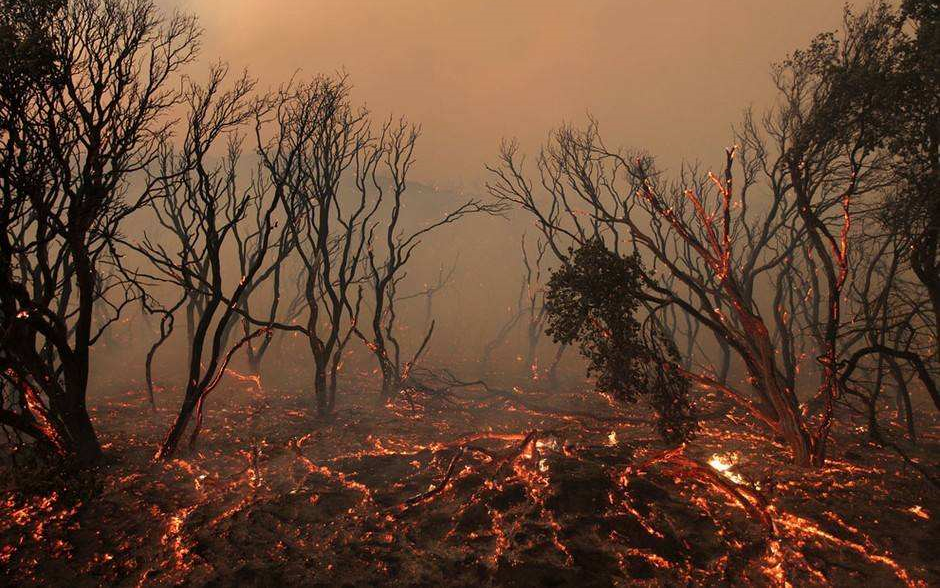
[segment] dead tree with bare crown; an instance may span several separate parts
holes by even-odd
[[[164,17],[151,0],[78,0],[4,4],[2,11],[0,107],[0,305],[0,375],[4,382],[4,397],[0,405],[0,423],[34,438],[37,445],[85,464],[93,463],[102,452],[86,407],[91,348],[137,294],[119,271],[107,271],[121,263],[115,246],[125,218],[145,206],[152,196],[152,181],[133,189],[129,178],[154,163],[162,139],[171,131],[172,119],[167,115],[181,100],[177,79],[180,70],[196,56],[200,31],[193,18],[179,13]],[[106,317],[95,322],[95,309],[106,309]]]
[[[390,122],[384,126],[380,142],[381,162],[380,169],[388,176],[387,185],[378,181],[375,186],[380,213],[375,224],[368,230],[366,265],[366,282],[370,289],[372,307],[371,330],[365,332],[357,327],[356,332],[374,354],[382,374],[381,400],[386,401],[407,384],[417,361],[426,350],[434,329],[434,321],[430,319],[425,333],[410,360],[403,360],[400,343],[396,334],[397,324],[396,303],[400,301],[396,294],[398,285],[407,275],[407,265],[425,237],[442,228],[473,214],[498,214],[502,212],[502,205],[485,203],[475,199],[468,200],[429,224],[418,228],[407,230],[403,228],[403,214],[408,211],[407,200],[408,174],[415,161],[415,145],[419,135],[419,129],[402,121]]]
[[[633,247],[652,259],[652,263],[674,278],[669,288],[649,275],[645,281],[651,297],[659,298],[658,304],[676,304],[731,347],[748,370],[751,394],[734,388],[708,373],[673,366],[701,388],[722,392],[787,443],[797,464],[815,463],[817,438],[804,420],[793,385],[778,362],[772,331],[766,324],[754,297],[754,278],[777,267],[788,257],[793,245],[776,246],[781,227],[792,221],[796,213],[780,191],[773,191],[778,207],[758,218],[752,233],[747,204],[747,191],[754,182],[745,180],[738,195],[739,204],[733,205],[735,149],[728,149],[723,174],[709,176],[710,189],[689,189],[680,194],[663,195],[662,184],[648,157],[632,156],[606,148],[593,122],[584,132],[568,127],[558,130],[538,158],[540,185],[544,190],[540,195],[524,173],[516,145],[505,143],[500,166],[491,168],[495,178],[489,189],[498,199],[515,204],[535,217],[539,227],[554,253],[564,260],[566,248],[599,239],[611,250]],[[703,264],[709,273],[692,272],[686,264],[691,258]],[[676,254],[683,247],[689,247],[692,257]],[[741,161],[747,169],[747,157]]]
[[[778,91],[778,102],[757,121],[749,112],[736,135],[737,146],[727,150],[722,173],[684,189],[670,190],[649,158],[606,147],[593,121],[583,130],[565,127],[555,132],[537,160],[538,182],[529,181],[516,145],[505,143],[489,189],[497,198],[520,207],[532,216],[555,254],[563,259],[569,246],[600,238],[612,252],[619,247],[636,248],[651,262],[653,271],[668,274],[669,280],[647,279],[648,290],[664,304],[679,306],[731,349],[746,371],[749,391],[739,389],[702,370],[682,370],[702,388],[718,391],[733,400],[787,444],[796,464],[821,466],[825,460],[834,402],[843,395],[848,343],[843,341],[842,298],[853,278],[849,261],[853,219],[885,188],[885,164],[879,102],[884,96],[866,86],[892,64],[889,50],[900,31],[888,6],[880,4],[858,14],[847,11],[842,35],[826,34],[773,68],[773,81]],[[798,394],[800,358],[804,353],[816,359],[807,368],[820,379],[815,394]],[[757,293],[765,287],[775,294],[769,309]],[[803,297],[792,297],[794,286],[808,293]]]
[[[191,342],[185,395],[177,416],[156,454],[156,459],[169,459],[176,451],[194,416],[195,420],[189,439],[190,446],[194,444],[202,424],[205,399],[221,380],[234,351],[257,337],[269,333],[269,328],[261,327],[247,335],[230,350],[226,349],[226,333],[239,316],[238,302],[246,288],[263,272],[270,250],[270,237],[275,225],[274,214],[280,204],[279,196],[256,177],[249,184],[241,183],[238,163],[241,156],[244,125],[265,112],[266,104],[252,97],[254,82],[244,75],[229,83],[227,67],[218,65],[212,69],[205,85],[191,83],[187,91],[186,135],[179,151],[165,144],[157,173],[165,177],[169,171],[176,181],[165,185],[161,198],[169,200],[190,222],[191,231],[183,240],[174,232],[168,236],[177,241],[169,245],[146,233],[140,243],[128,244],[149,262],[151,269],[140,270],[137,276],[155,283],[171,284],[182,290],[193,289],[205,299],[205,308],[198,317]],[[257,227],[259,243],[242,273],[234,278],[226,275],[224,260],[227,246],[253,206],[264,210]],[[204,249],[208,270],[204,275],[192,252],[193,248]],[[221,148],[222,156],[213,155]]]
[[[302,326],[313,359],[315,407],[319,416],[332,414],[336,399],[335,375],[340,363],[338,354],[348,341],[356,320],[357,296],[366,247],[367,231],[378,208],[378,200],[373,197],[375,171],[381,152],[371,129],[367,110],[352,105],[347,79],[319,76],[310,81],[291,85],[279,94],[274,112],[274,137],[260,147],[263,165],[270,175],[276,191],[283,192],[283,210],[294,254],[300,261],[301,311],[306,317]]]

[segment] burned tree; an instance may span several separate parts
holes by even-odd
[[[857,63],[879,62],[882,34],[870,24],[878,13],[867,12],[859,16],[847,15],[843,40],[827,34],[774,69],[774,80],[781,95],[777,106],[758,123],[749,115],[737,137],[742,147],[728,150],[722,176],[710,175],[707,182],[669,192],[649,158],[606,148],[593,122],[584,132],[567,127],[556,131],[538,159],[539,178],[547,199],[540,198],[523,172],[516,146],[506,144],[490,190],[497,198],[514,203],[533,216],[556,256],[564,260],[565,242],[579,246],[598,238],[614,253],[620,246],[637,248],[652,259],[652,269],[672,276],[668,282],[646,278],[646,287],[664,303],[680,307],[731,348],[747,372],[751,395],[704,371],[683,370],[700,387],[721,392],[786,441],[796,463],[820,465],[824,461],[834,402],[841,394],[840,366],[841,298],[849,276],[848,252],[853,205],[882,188],[882,159],[871,131],[873,114],[854,91],[859,80],[832,75]],[[797,389],[799,345],[817,357],[820,384],[815,401],[801,407]],[[765,319],[757,293],[763,283],[777,292],[771,322]],[[783,303],[795,279],[811,284],[811,297]],[[754,211],[749,194],[759,190],[770,197],[762,210]],[[805,342],[798,330],[805,325],[816,333]]]
[[[677,304],[732,347],[747,367],[757,397],[756,401],[705,373],[678,369],[700,387],[721,391],[742,406],[773,431],[788,440],[796,461],[809,464],[812,453],[810,437],[799,409],[797,398],[777,364],[771,332],[762,320],[753,298],[753,282],[738,267],[774,268],[784,256],[766,249],[781,223],[774,209],[760,221],[758,234],[746,239],[746,246],[736,250],[732,230],[738,233],[748,211],[746,203],[737,209],[737,217],[732,219],[732,179],[733,151],[729,150],[723,179],[712,177],[713,192],[703,193],[691,189],[666,201],[660,193],[656,175],[649,158],[633,157],[605,148],[593,125],[581,133],[567,127],[556,132],[538,161],[543,186],[549,198],[547,204],[537,197],[521,169],[515,147],[509,143],[503,151],[503,165],[492,170],[497,180],[489,188],[497,197],[514,203],[535,216],[554,253],[562,260],[568,259],[561,246],[564,240],[579,248],[591,241],[603,242],[612,253],[631,243],[652,256],[655,264],[674,276],[678,284],[669,290],[648,275],[643,280],[651,298],[659,298],[658,304]],[[684,264],[691,259],[709,269],[705,279]],[[694,254],[691,258],[675,254],[676,250],[687,245]],[[574,210],[587,204],[590,212],[585,215]],[[645,215],[649,229],[640,225]]]
[[[263,166],[270,176],[275,190],[283,195],[283,209],[292,248],[301,263],[302,296],[299,300],[306,319],[303,328],[313,358],[315,404],[318,415],[326,416],[334,410],[336,395],[336,375],[341,351],[349,339],[358,306],[355,300],[369,226],[378,206],[371,193],[380,152],[371,131],[367,111],[352,106],[347,81],[343,78],[319,77],[281,92],[275,107],[275,137],[259,147]]]
[[[869,332],[851,329],[843,346],[843,356],[852,370],[871,360],[877,361],[876,382],[884,366],[891,370],[902,404],[908,393],[899,364],[905,364],[911,377],[915,375],[937,408],[937,371],[940,367],[940,322],[938,318],[940,262],[940,179],[940,79],[937,74],[937,53],[940,16],[933,2],[909,0],[898,9],[880,1],[858,15],[847,12],[844,39],[840,45],[823,35],[796,65],[801,65],[810,57],[825,94],[820,107],[806,113],[809,131],[794,139],[795,151],[812,150],[821,138],[837,137],[856,146],[856,151],[876,152],[885,173],[877,197],[865,205],[863,239],[874,243],[869,250],[883,252],[887,260],[873,277],[868,266],[863,284],[853,289],[852,298]],[[907,411],[908,434],[913,438],[912,415]],[[849,390],[854,396],[867,396],[857,390]]]
[[[179,102],[180,93],[173,88],[177,71],[194,58],[200,32],[192,18],[177,14],[164,19],[150,0],[76,1],[72,2],[2,3],[2,89],[0,93],[0,139],[3,143],[0,182],[3,198],[0,223],[4,224],[0,244],[0,369],[5,385],[1,422],[33,437],[41,445],[87,464],[99,457],[100,447],[86,409],[90,349],[135,295],[117,272],[107,274],[105,266],[119,263],[114,245],[124,220],[152,197],[149,184],[132,196],[129,178],[155,160],[160,139],[169,130],[165,114]],[[107,307],[109,318],[94,324],[95,305]]]
[[[936,365],[940,363],[940,60],[940,13],[935,2],[928,0],[904,0],[899,11],[880,3],[865,23],[868,37],[878,40],[876,59],[850,63],[836,71],[847,93],[855,93],[871,113],[873,139],[891,155],[889,169],[893,189],[885,191],[875,217],[887,232],[905,237],[907,246],[903,264],[913,275],[913,283],[926,303],[917,318],[931,326],[934,354],[920,356]]]
[[[367,251],[367,280],[371,291],[372,311],[371,332],[367,335],[357,328],[356,332],[367,344],[377,359],[382,376],[381,399],[387,400],[400,390],[410,377],[412,368],[426,349],[434,328],[434,320],[429,321],[426,332],[411,359],[402,361],[401,348],[396,333],[396,288],[406,276],[406,266],[423,239],[434,231],[471,214],[499,214],[503,206],[487,204],[471,199],[435,221],[423,227],[409,231],[402,228],[408,174],[414,162],[414,149],[419,133],[417,128],[400,121],[385,126],[380,147],[383,171],[388,174],[388,188],[378,182],[374,183],[377,194],[376,206],[380,207],[381,214],[377,223],[369,228]]]
[[[185,291],[191,287],[205,299],[205,307],[198,317],[190,348],[186,390],[179,412],[156,455],[157,459],[168,459],[175,452],[194,414],[196,421],[190,436],[190,445],[194,443],[199,432],[206,397],[219,383],[234,351],[268,330],[261,328],[247,335],[226,353],[226,332],[239,315],[237,309],[242,294],[261,271],[270,249],[269,240],[275,223],[274,214],[280,203],[279,195],[270,193],[257,177],[247,188],[239,183],[238,165],[242,140],[238,130],[264,107],[251,98],[254,82],[243,75],[227,87],[227,67],[219,66],[212,69],[206,86],[191,83],[187,91],[187,133],[179,152],[165,144],[156,174],[163,176],[171,175],[176,181],[164,185],[165,190],[160,196],[181,212],[192,232],[176,242],[177,252],[145,235],[140,245],[131,245],[150,262],[157,273],[152,275],[143,270],[139,275],[158,283],[169,283]],[[223,266],[225,246],[253,206],[263,210],[257,229],[258,243],[243,273],[234,283],[226,278]],[[202,276],[199,258],[192,251],[204,248],[208,272]],[[213,161],[213,151],[223,140],[227,140],[224,156]]]
[[[906,247],[906,238],[900,235],[883,238],[869,234],[867,240],[859,239],[860,244],[851,261],[856,279],[846,293],[848,309],[853,313],[848,327],[843,330],[844,348],[853,350],[840,377],[845,385],[845,392],[861,401],[867,413],[869,435],[875,442],[884,442],[884,437],[878,424],[878,409],[884,393],[893,387],[895,396],[894,402],[899,420],[903,417],[909,441],[915,444],[917,437],[911,387],[915,378],[921,382],[937,407],[939,399],[932,376],[921,357],[930,355],[929,340],[924,331],[929,331],[928,325],[915,317],[921,308],[907,299],[911,289],[900,274]],[[920,298],[921,306],[926,303]]]

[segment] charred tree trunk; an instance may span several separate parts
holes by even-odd
[[[401,386],[401,380],[397,369],[393,363],[389,359],[384,351],[376,351],[375,354],[379,363],[381,374],[382,372],[382,385],[380,398],[383,403],[387,402],[393,398],[398,392]]]
[[[176,453],[177,449],[195,410],[198,402],[198,395],[194,393],[191,389],[187,389],[186,395],[178,413],[160,448],[155,457],[156,460],[161,460],[168,459]]]
[[[85,466],[95,463],[101,456],[101,447],[93,426],[84,401],[79,401],[77,397],[72,397],[61,403],[50,403],[53,408],[53,412],[59,414],[58,420],[60,424],[59,436],[65,443],[65,450],[66,454],[76,459],[78,463]],[[83,393],[80,398],[85,398]]]
[[[330,399],[330,388],[327,382],[327,363],[324,358],[315,355],[314,362],[315,373],[314,378],[315,406],[318,417],[327,417],[331,412],[332,403]]]

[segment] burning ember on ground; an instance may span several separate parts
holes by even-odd
[[[940,1],[820,2],[583,2],[361,1],[0,0],[0,587],[379,586],[940,587]],[[752,60],[782,43],[788,46],[768,68]],[[750,85],[758,68],[771,73],[763,89]]]
[[[136,431],[134,395],[116,397],[97,406],[117,417],[118,425],[106,433],[116,461],[103,466],[94,485],[68,494],[5,494],[0,554],[6,580],[19,585],[58,583],[76,572],[108,585],[349,583],[363,585],[410,583],[539,585],[552,582],[631,583],[663,586],[724,583],[775,586],[873,585],[929,586],[940,577],[930,547],[937,534],[928,514],[937,504],[937,495],[905,473],[887,453],[870,452],[870,459],[850,462],[836,455],[825,471],[805,471],[786,464],[786,454],[755,432],[707,423],[697,447],[655,450],[650,427],[637,425],[604,426],[604,419],[632,420],[628,414],[616,414],[600,396],[592,404],[600,420],[570,418],[586,402],[577,395],[526,393],[527,403],[540,409],[489,400],[479,391],[466,393],[456,409],[431,403],[415,414],[407,403],[391,405],[403,418],[390,420],[383,408],[349,405],[332,422],[310,427],[300,398],[266,391],[267,408],[258,407],[257,381],[233,377],[207,423],[206,438],[197,451],[161,465],[148,462],[148,445],[157,440],[166,411],[154,416],[146,431]]]
[[[745,480],[739,475],[732,470],[738,459],[738,455],[734,453],[722,455],[718,454],[712,456],[708,461],[708,465],[736,484],[745,484]]]

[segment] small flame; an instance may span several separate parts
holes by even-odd
[[[930,515],[923,507],[919,505],[915,505],[908,509],[909,512],[920,518],[924,520],[930,520]]]
[[[547,448],[553,451],[557,451],[559,447],[558,440],[554,437],[545,437],[547,438],[540,439],[535,442],[536,449],[540,449]]]
[[[728,479],[736,484],[745,484],[746,482],[742,476],[730,470],[735,466],[739,459],[738,453],[729,453],[727,454],[714,454],[709,460],[708,465]]]
[[[714,469],[719,472],[723,473],[733,467],[734,463],[727,459],[730,456],[723,456],[718,454],[714,454],[711,458],[708,463]]]

